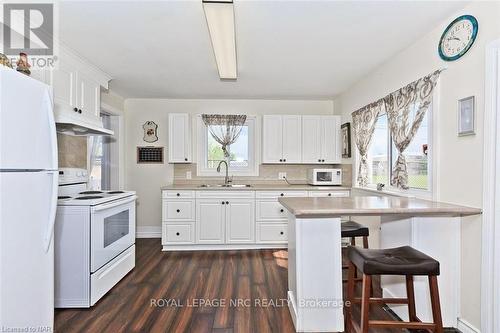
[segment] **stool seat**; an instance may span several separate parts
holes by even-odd
[[[409,246],[387,249],[366,249],[350,246],[347,251],[347,255],[349,259],[363,274],[372,275],[440,275],[439,262],[425,254]]]
[[[341,223],[341,237],[364,237],[364,236],[368,237],[369,235],[369,231],[368,227],[365,226],[353,221],[347,221]]]

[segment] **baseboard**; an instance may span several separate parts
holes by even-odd
[[[161,238],[161,233],[162,231],[161,226],[137,226],[136,229],[136,238]]]
[[[458,318],[457,323],[458,321],[457,328],[463,333],[480,333],[480,330],[475,327],[468,322],[460,318]]]

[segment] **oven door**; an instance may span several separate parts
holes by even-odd
[[[91,212],[91,272],[94,272],[114,258],[135,243],[135,206],[136,196],[133,196],[92,207]]]

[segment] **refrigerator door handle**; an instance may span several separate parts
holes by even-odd
[[[49,217],[46,230],[43,241],[44,247],[45,252],[48,252],[52,240],[55,222],[57,206],[58,194],[58,171],[52,171],[47,173],[53,177],[52,182],[52,190],[50,206]]]
[[[53,102],[51,89],[47,88],[47,94],[45,102],[47,103],[48,118],[51,144],[52,152],[51,150],[52,158],[52,170],[58,170],[58,155],[57,134],[56,125],[53,110]]]

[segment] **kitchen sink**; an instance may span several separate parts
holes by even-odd
[[[249,184],[203,184],[198,187],[205,188],[217,187],[224,188],[248,188],[253,186]]]

